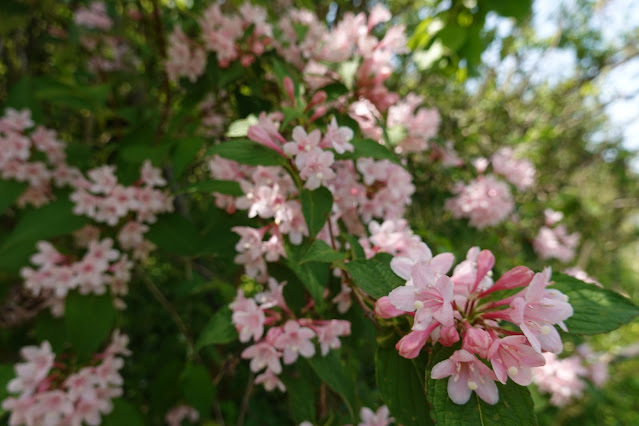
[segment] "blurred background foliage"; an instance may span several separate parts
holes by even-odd
[[[385,2],[398,22],[405,24],[412,55],[397,58],[397,71],[389,89],[420,94],[443,114],[438,144],[453,141],[466,166],[446,169],[431,161],[428,154],[411,158],[408,165],[415,177],[417,188],[409,218],[416,232],[437,252],[450,251],[462,260],[469,240],[496,253],[498,273],[521,263],[537,270],[549,264],[557,271],[576,265],[606,286],[639,301],[639,178],[631,163],[636,153],[626,148],[619,132],[612,128],[605,106],[614,101],[599,83],[612,71],[635,60],[639,53],[639,27],[625,29],[613,44],[590,22],[608,2],[601,0],[561,1],[552,37],[539,37],[533,25],[533,0],[397,0]],[[133,176],[142,157],[181,158],[184,164],[203,157],[197,137],[187,144],[178,144],[176,128],[188,129],[191,101],[171,93],[161,62],[169,30],[177,23],[194,23],[209,1],[191,0],[114,0],[105,2],[116,22],[115,35],[128,44],[138,61],[133,64],[135,72],[91,73],[72,23],[74,9],[89,2],[77,0],[3,0],[0,9],[0,104],[32,108],[35,121],[59,130],[62,139],[68,141],[70,163],[97,165],[105,162],[116,163],[121,179]],[[155,423],[183,391],[180,384],[190,380],[184,369],[184,337],[170,320],[156,322],[167,315],[161,306],[149,302],[153,285],[180,306],[180,315],[190,330],[201,330],[212,315],[232,298],[235,290],[228,283],[242,284],[230,247],[234,237],[230,234],[209,236],[221,248],[212,257],[163,260],[167,253],[158,254],[145,266],[146,274],[126,302],[136,313],[137,328],[131,340],[135,359],[127,365],[127,397],[138,402]],[[476,175],[469,159],[490,155],[505,144],[533,161],[538,171],[538,184],[531,190],[518,194],[516,218],[493,229],[475,230],[442,209],[455,181],[468,181]],[[538,414],[541,424],[639,424],[639,356],[631,351],[639,340],[639,326],[636,322],[610,334],[592,339],[594,349],[612,352],[611,381],[602,389],[592,388],[583,399],[559,410],[538,399]],[[246,414],[245,424],[276,424],[288,407],[278,403],[280,397],[256,388],[248,411],[229,402],[242,400],[251,376],[247,366],[230,356],[237,342],[221,352],[210,346],[199,355],[215,361],[214,378],[232,371],[236,378],[213,390],[196,383],[195,388],[207,395],[225,395],[214,407],[230,422]],[[531,243],[543,221],[545,207],[564,212],[567,229],[581,233],[582,240],[575,264],[569,265],[537,259]],[[293,5],[312,9],[330,25],[346,13],[367,11],[378,1],[352,0],[294,0]],[[202,196],[190,205],[178,206],[193,223],[204,224],[204,236],[213,227],[205,225],[227,221],[230,227],[239,221],[214,208],[209,197]],[[548,55],[559,50],[573,52],[576,59],[573,72],[560,78],[539,78],[540,72],[550,66]],[[223,88],[233,92],[232,115],[262,101],[257,88],[234,87],[232,74]],[[24,328],[0,331],[1,347],[12,347],[27,339]],[[362,334],[351,336],[352,341],[370,339],[374,332],[354,305],[349,320],[361,323]],[[362,378],[360,399],[374,404],[374,395],[366,395],[374,385],[373,366],[370,375]],[[35,330],[50,333],[58,323],[40,314]],[[4,215],[0,228],[0,239],[13,227],[11,216]],[[302,394],[313,390],[300,380],[286,384]],[[255,2],[279,11],[288,2],[264,0]],[[1,270],[0,281],[16,283],[15,271]],[[194,176],[205,173],[201,163],[190,170]],[[16,361],[2,350],[2,361]],[[0,293],[7,294],[12,285],[2,285]],[[175,180],[185,179],[183,169],[174,176]],[[366,352],[366,344],[351,347]],[[231,0],[224,7],[242,2]],[[252,282],[242,285],[250,291]]]

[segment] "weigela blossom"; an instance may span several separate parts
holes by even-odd
[[[197,410],[190,406],[182,404],[183,405],[178,405],[172,408],[167,413],[165,417],[165,421],[167,424],[167,426],[181,426],[183,421],[183,420],[187,419],[193,423],[197,422],[199,419],[199,414]]]
[[[522,265],[507,272],[494,283],[491,277],[495,259],[490,251],[472,247],[465,260],[455,267],[451,276],[446,275],[452,266],[452,254],[443,254],[433,257],[429,249],[423,251],[423,260],[397,256],[391,262],[391,267],[395,273],[406,281],[405,285],[398,287],[377,301],[375,311],[380,318],[392,318],[408,312],[413,318],[412,330],[397,342],[396,347],[400,355],[406,358],[416,358],[429,339],[448,347],[461,340],[461,347],[450,358],[435,365],[430,376],[435,379],[449,377],[448,394],[455,403],[460,404],[467,402],[472,391],[489,404],[494,404],[499,400],[495,379],[505,384],[509,378],[524,387],[532,382],[532,368],[544,365],[543,351],[560,352],[562,347],[560,336],[554,326],[566,327],[563,323],[574,311],[564,294],[555,289],[549,289],[551,269],[547,267],[543,272],[535,274]],[[518,288],[522,290],[501,300],[489,302],[481,299],[496,292]],[[505,330],[499,325],[502,320],[518,325],[520,331]],[[491,361],[491,370],[482,360]]]
[[[524,190],[533,186],[535,182],[535,175],[536,173],[534,165],[527,159],[515,159],[513,148],[507,147],[503,147],[493,154],[491,161],[494,172],[503,176],[520,190]]]
[[[367,407],[363,407],[360,411],[360,415],[361,421],[357,426],[387,426],[393,423],[396,420],[390,416],[390,412],[387,406],[383,405],[384,406],[379,407],[375,413],[373,410]]]
[[[542,226],[539,231],[533,242],[533,247],[538,256],[542,259],[546,259],[555,258],[565,263],[570,262],[575,256],[575,251],[580,239],[579,233],[568,234],[565,225],[559,225],[553,228]]]
[[[510,190],[507,184],[497,179],[492,175],[481,176],[467,185],[459,185],[455,190],[457,196],[446,201],[445,206],[452,213],[455,218],[470,218],[470,225],[481,229],[488,226],[493,226],[504,220],[514,210],[514,204]]]
[[[112,399],[121,396],[123,380],[120,373],[125,361],[118,356],[131,354],[122,344],[124,336],[115,331],[109,348],[94,358],[101,360],[97,365],[83,367],[73,373],[67,373],[73,366],[62,365],[62,359],[55,360],[56,356],[51,350],[51,346],[45,340],[40,347],[29,346],[22,349],[21,354],[27,362],[16,364],[15,369],[17,377],[9,382],[8,389],[10,393],[19,393],[18,397],[10,396],[2,401],[2,408],[10,413],[9,424],[30,426],[78,424],[99,424],[102,416],[111,412],[113,408]]]

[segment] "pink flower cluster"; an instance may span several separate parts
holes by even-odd
[[[534,184],[536,171],[534,166],[528,159],[519,159],[515,158],[513,149],[509,147],[503,147],[493,154],[491,161],[494,172],[504,177],[519,190],[522,191],[531,188]]]
[[[87,252],[82,258],[74,262],[69,257],[62,254],[48,242],[42,240],[37,244],[38,252],[31,257],[31,262],[39,268],[24,267],[21,271],[25,286],[35,297],[43,294],[51,297],[54,314],[61,315],[64,308],[63,301],[69,291],[76,289],[82,294],[105,294],[108,284],[114,296],[127,294],[128,290],[127,284],[130,279],[132,264],[126,255],[113,248],[113,240],[107,238],[100,241],[94,240],[89,243]]]
[[[95,1],[90,4],[88,8],[82,7],[76,10],[74,18],[75,25],[83,26],[90,29],[97,29],[107,31],[111,29],[113,23],[111,19],[107,14],[105,4],[100,1]]]
[[[52,182],[57,186],[62,186],[70,184],[80,177],[81,173],[78,169],[68,166],[66,162],[65,144],[57,139],[56,131],[39,126],[34,130],[27,134],[27,130],[34,126],[29,109],[18,111],[8,107],[5,114],[0,120],[0,176],[4,179],[13,179],[20,182],[27,182],[30,186],[19,198],[17,204],[22,207],[29,204],[39,207],[49,202],[53,198],[51,186]],[[30,161],[34,149],[45,154],[45,161]]]
[[[588,344],[582,344],[577,349],[576,353],[560,360],[555,353],[544,353],[546,361],[545,365],[533,369],[533,381],[542,392],[551,393],[550,404],[557,406],[564,406],[581,397],[586,387],[585,379],[590,380],[597,388],[602,386],[608,381],[608,362],[605,356],[594,353]]]
[[[171,34],[168,39],[167,58],[165,66],[167,74],[170,80],[174,81],[178,81],[180,77],[186,77],[192,82],[196,81],[199,76],[203,74],[206,64],[206,54],[203,48],[197,46],[193,46],[194,43],[185,35],[181,28],[177,27]]]
[[[535,169],[532,163],[526,159],[515,159],[512,148],[502,148],[492,155],[491,161],[485,158],[477,158],[472,162],[480,176],[466,185],[460,182],[456,186],[454,190],[457,196],[446,201],[445,208],[451,212],[455,218],[470,218],[470,225],[480,229],[498,224],[508,217],[515,207],[510,188],[507,184],[492,174],[482,175],[491,163],[494,172],[501,175],[519,190],[524,190],[534,186]]]
[[[396,420],[390,416],[390,412],[387,406],[383,405],[384,406],[379,407],[375,413],[373,410],[367,407],[363,407],[360,411],[360,415],[361,421],[357,426],[387,426],[393,423]]]
[[[546,226],[542,226],[539,231],[533,242],[533,247],[538,256],[542,259],[548,259],[555,258],[565,263],[570,262],[575,256],[575,250],[579,243],[580,237],[579,233],[568,234],[565,225],[557,225],[555,224],[563,218],[563,214],[546,208],[545,215]]]
[[[337,349],[341,347],[340,337],[350,335],[350,322],[342,320],[316,320],[304,318],[296,319],[284,300],[282,292],[285,282],[281,283],[270,277],[268,290],[256,295],[252,298],[246,298],[242,290],[238,290],[237,298],[229,305],[233,311],[232,321],[238,332],[240,341],[245,342],[252,340],[255,342],[241,353],[242,358],[251,360],[249,369],[256,373],[265,369],[256,379],[255,383],[263,385],[269,392],[277,388],[285,392],[285,386],[277,377],[282,371],[282,360],[285,365],[293,364],[300,356],[307,358],[313,357],[317,351],[312,339],[316,338],[320,346],[320,352],[324,357],[332,349]],[[265,332],[267,326],[271,327]]]
[[[17,377],[8,383],[8,392],[19,395],[15,397],[11,396],[2,401],[2,408],[10,412],[9,426],[80,425],[84,423],[95,425],[101,423],[101,416],[109,413],[113,410],[112,400],[122,395],[123,380],[119,372],[125,362],[117,355],[131,355],[127,348],[128,338],[117,331],[113,334],[112,341],[105,351],[94,356],[95,365],[84,367],[73,373],[71,366],[55,360],[56,356],[52,351],[49,343],[45,341],[39,346],[29,346],[22,348],[21,353],[25,361],[14,366]]]
[[[172,198],[156,188],[167,184],[160,170],[152,166],[150,161],[146,160],[141,167],[140,178],[134,185],[126,187],[118,183],[115,166],[106,165],[87,171],[88,180],[84,178],[78,179],[74,182],[75,190],[70,197],[75,204],[74,213],[78,215],[84,215],[113,227],[123,218],[134,212],[136,222],[155,222],[157,214],[173,211]]]
[[[409,94],[405,99],[390,107],[388,111],[388,117],[386,125],[390,128],[394,126],[400,126],[406,129],[406,137],[398,142],[396,149],[399,153],[414,152],[421,152],[427,150],[429,140],[437,135],[440,122],[440,116],[438,111],[434,108],[430,109],[418,108],[424,101],[423,97],[412,94]]]
[[[445,208],[451,212],[455,218],[470,218],[470,225],[480,229],[498,224],[511,214],[514,208],[514,203],[510,189],[507,184],[497,178],[493,175],[486,176],[480,176],[466,185],[458,183],[454,191],[458,195],[446,201]]]
[[[190,406],[186,405],[179,405],[174,407],[168,412],[165,417],[165,421],[168,426],[181,426],[183,420],[187,419],[193,423],[197,422],[199,419],[199,414],[197,410]]]
[[[554,325],[565,328],[563,321],[572,315],[573,310],[565,295],[557,290],[546,288],[551,284],[549,267],[537,274],[523,266],[514,267],[494,283],[491,277],[495,258],[490,251],[474,247],[469,250],[466,259],[456,266],[450,276],[448,274],[454,262],[453,254],[445,253],[433,257],[429,249],[416,257],[399,256],[392,259],[391,266],[394,272],[406,281],[405,285],[397,288],[376,302],[376,314],[385,319],[409,313],[413,318],[412,331],[397,342],[396,347],[402,357],[415,359],[429,339],[448,347],[461,340],[461,347],[450,358],[434,365],[430,377],[437,379],[449,377],[448,394],[456,404],[465,404],[473,391],[488,404],[494,404],[499,400],[495,380],[505,384],[509,377],[516,383],[525,387],[532,382],[532,367],[544,365],[543,351],[558,353],[562,351],[561,339]],[[496,291],[522,288],[519,292],[500,300],[489,302],[484,299]],[[517,326],[521,331],[512,331],[502,327],[499,321],[507,321]],[[493,368],[488,367],[481,359],[488,361]]]

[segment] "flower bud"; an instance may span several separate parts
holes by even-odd
[[[489,349],[492,343],[492,339],[489,333],[484,330],[477,328],[469,328],[465,333],[462,346],[463,349],[471,353],[475,353],[483,358],[487,358],[488,349]]]
[[[447,347],[449,347],[460,340],[459,334],[454,326],[449,326],[447,327],[443,327],[440,331],[439,343]]]
[[[385,319],[392,318],[405,314],[406,312],[400,310],[394,307],[391,302],[388,296],[382,296],[375,304],[375,312],[376,316],[380,317]]]
[[[495,291],[511,289],[525,286],[529,284],[534,276],[534,272],[525,266],[518,266],[503,274],[495,284],[480,295],[482,297]]]

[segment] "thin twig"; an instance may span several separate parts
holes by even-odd
[[[254,383],[254,373],[250,372],[248,381],[246,389],[243,398],[240,411],[238,418],[237,426],[241,426],[243,425],[248,408],[250,397]]]
[[[173,320],[173,321],[185,339],[186,340],[190,356],[193,355],[197,356],[194,346],[193,340],[188,329],[171,303],[166,298],[159,288],[148,278],[148,276],[141,271],[138,272],[140,276],[155,298],[169,314]]]

